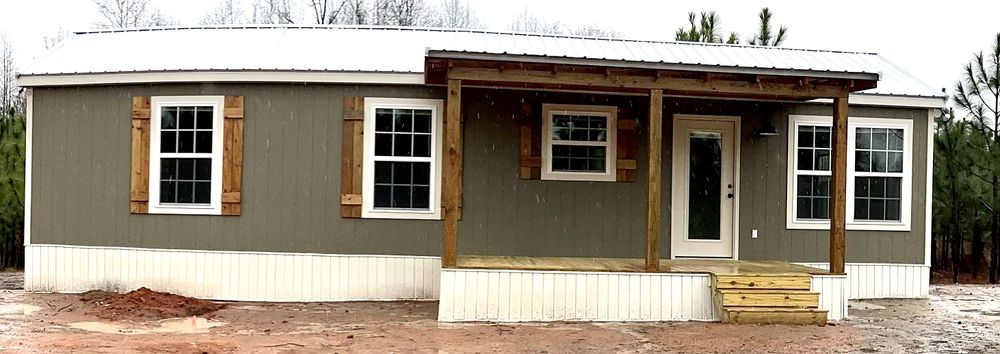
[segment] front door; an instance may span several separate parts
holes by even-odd
[[[734,220],[736,201],[736,176],[735,147],[737,117],[701,116],[686,116],[676,115],[674,120],[673,143],[671,225],[671,252],[673,258],[693,257],[700,258],[733,258],[735,229]]]

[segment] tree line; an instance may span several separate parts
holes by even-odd
[[[960,78],[954,85],[950,99],[953,109],[945,109],[936,120],[933,193],[933,224],[932,263],[935,268],[947,271],[953,283],[961,281],[960,274],[970,274],[973,280],[986,275],[986,281],[993,283],[1000,281],[1000,33],[997,33],[990,51],[975,53],[969,63],[964,66]]]

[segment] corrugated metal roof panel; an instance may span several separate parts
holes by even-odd
[[[268,70],[346,72],[423,72],[425,55],[430,51],[498,55],[517,55],[552,58],[607,60],[623,63],[690,65],[739,69],[791,70],[824,73],[861,73],[882,75],[877,88],[865,92],[874,94],[940,97],[944,95],[877,54],[867,53],[677,42],[666,42],[469,30],[454,30],[419,28],[334,26],[212,26],[208,27],[166,28],[82,32],[66,40],[20,72],[23,76],[61,74],[184,71],[221,71]]]

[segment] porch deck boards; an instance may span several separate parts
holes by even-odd
[[[612,258],[539,257],[503,256],[476,256],[458,256],[456,267],[460,269],[494,269],[517,270],[607,272],[645,272],[645,263],[643,259]],[[710,260],[706,259],[664,259],[660,261],[659,273],[695,273],[735,275],[764,274],[774,275],[829,274],[826,270],[779,261]]]

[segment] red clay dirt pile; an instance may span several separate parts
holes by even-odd
[[[127,320],[140,321],[206,315],[225,307],[225,304],[218,303],[162,292],[153,291],[147,288],[143,287],[136,290],[122,294],[94,291],[82,294],[81,300],[92,304],[95,308],[88,313],[107,320]]]

